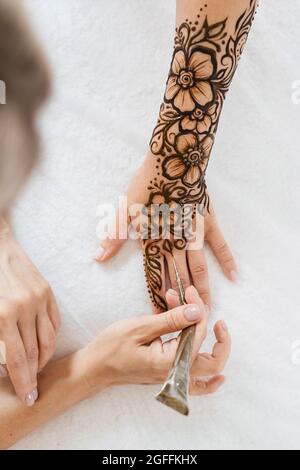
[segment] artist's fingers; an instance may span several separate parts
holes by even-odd
[[[138,320],[139,324],[138,329],[138,341],[142,344],[148,344],[160,337],[169,333],[177,332],[197,323],[203,323],[203,329],[206,330],[206,321],[207,315],[203,303],[199,304],[190,304],[178,307],[174,309],[159,315],[146,316]]]
[[[193,348],[193,360],[197,355],[202,344],[207,334],[207,325],[208,309],[206,312],[206,316],[201,323],[196,324],[196,329]],[[185,292],[185,296],[187,303],[200,305],[198,306],[203,310],[203,303],[197,291],[194,286],[189,286]],[[180,301],[179,296],[174,290],[170,289],[166,295],[166,299],[170,308],[175,308],[180,305]],[[176,342],[176,348],[178,347],[178,343],[180,340],[179,336]]]
[[[37,316],[37,330],[39,349],[39,370],[43,369],[49,361],[53,354],[55,350],[56,340],[56,336],[54,328],[52,323],[46,313],[42,313]]]
[[[186,252],[185,250],[181,251],[177,250],[174,250],[173,255],[166,254],[166,258],[168,269],[168,273],[172,289],[178,292],[178,285],[174,265],[175,260],[176,265],[182,284],[185,290],[191,284],[190,279],[187,263]]]
[[[48,314],[53,326],[56,334],[57,335],[61,325],[61,321],[59,309],[54,295],[52,291],[50,289],[50,293],[47,306]]]
[[[220,321],[216,323],[214,329],[215,335],[217,340],[213,348],[212,357],[217,361],[221,368],[223,370],[228,359],[231,351],[231,338],[228,329],[227,325],[224,321]]]
[[[203,302],[201,298],[200,297],[198,292],[194,286],[189,286],[185,291],[185,298],[187,303],[192,304],[198,304],[202,309],[203,307]],[[175,290],[171,289],[169,289],[166,294],[166,300],[170,309],[176,308],[176,307],[180,306],[180,299],[179,295]],[[206,309],[208,314],[209,313],[207,309]]]
[[[192,367],[192,375],[201,377],[206,376],[214,376],[220,374],[224,369],[227,361],[230,354],[231,346],[231,340],[229,332],[227,327],[224,321],[219,321],[215,326],[214,330],[216,337],[217,341],[214,346],[212,354],[202,353],[197,355]]]
[[[206,232],[206,239],[209,244],[221,267],[226,277],[233,282],[237,281],[238,273],[237,266],[232,253],[217,222],[215,215],[213,214],[209,219],[209,226]]]
[[[192,377],[190,383],[190,394],[192,395],[196,395],[200,396],[203,395],[212,394],[216,392],[224,383],[225,381],[225,377],[223,376],[216,376],[206,381],[207,380],[200,379],[196,377]]]
[[[23,403],[31,407],[35,402],[37,398],[36,379],[32,382],[31,375],[29,370],[27,357],[22,338],[17,327],[11,325],[11,327],[7,330],[3,339],[6,345],[6,355],[7,369],[12,383],[17,394]]]
[[[212,305],[211,298],[209,283],[208,274],[208,268],[205,256],[203,250],[189,251],[187,253],[188,262],[193,284],[199,293],[200,296],[203,301],[209,308],[211,310]]]
[[[116,255],[122,247],[126,241],[128,237],[128,220],[127,213],[123,215],[123,212],[117,211],[115,218],[110,225],[109,230],[105,237],[101,242],[94,256],[95,261],[101,263],[106,261],[110,259]]]
[[[180,300],[178,292],[173,289],[169,289],[166,293],[166,300],[169,309],[173,309],[179,306],[180,306]]]
[[[23,341],[24,346],[27,359],[27,363],[30,375],[32,385],[35,387],[37,386],[37,379],[38,367],[39,351],[37,338],[36,323],[36,316],[25,316],[20,320],[18,325],[20,334]]]
[[[152,310],[153,313],[156,314],[166,311],[167,307],[165,298],[166,290],[166,283],[165,262],[164,255],[158,253],[156,257],[149,257],[149,259],[145,253],[144,258],[144,267],[147,286],[148,291],[151,302]]]

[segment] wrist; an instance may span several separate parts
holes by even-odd
[[[112,368],[109,367],[109,360],[108,355],[105,350],[105,346],[100,346],[93,343],[91,343],[76,353],[76,361],[80,375],[77,379],[82,384],[81,387],[85,398],[100,392],[112,386],[114,381]]]

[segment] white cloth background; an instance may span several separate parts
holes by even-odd
[[[222,226],[238,260],[241,276],[239,286],[233,286],[223,278],[214,258],[208,257],[215,308],[209,325],[224,317],[230,326],[233,338],[232,356],[226,371],[227,383],[218,395],[191,400],[192,414],[187,420],[154,401],[156,387],[127,387],[109,390],[74,408],[20,442],[14,449],[189,449],[266,449],[300,448],[300,367],[293,344],[300,339],[299,169],[299,146],[300,107],[292,103],[292,83],[300,77],[299,54],[300,46],[299,27],[300,3],[293,0],[278,1],[264,0],[261,4],[247,47],[226,103],[208,175],[209,188]],[[51,104],[42,115],[41,126],[44,146],[42,162],[19,202],[14,218],[19,240],[55,290],[60,305],[63,321],[57,354],[61,355],[74,350],[93,338],[96,332],[115,320],[150,311],[144,284],[141,254],[135,243],[130,243],[115,260],[102,268],[90,261],[97,245],[95,232],[98,203],[117,200],[143,156],[156,119],[170,62],[173,36],[175,0],[130,0],[25,0],[33,21],[49,55],[55,75],[55,91]]]

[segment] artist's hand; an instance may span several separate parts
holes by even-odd
[[[151,240],[141,244],[145,255],[145,270],[154,312],[161,312],[167,308],[164,304],[166,292],[169,287],[177,290],[174,268],[171,255],[163,247],[163,241],[154,243],[153,257],[151,253]],[[184,286],[186,287],[192,284],[196,287],[204,303],[211,308],[212,304],[212,299],[209,284],[208,268],[204,249],[200,249],[189,251],[183,248],[178,249],[173,246],[173,254]],[[215,255],[226,277],[234,283],[237,277],[237,267],[231,251],[219,226],[212,204],[210,204],[210,211],[205,210],[204,225],[204,232],[197,236],[204,238]],[[157,205],[169,197],[152,191],[147,185],[150,180],[155,178],[155,169],[153,169],[153,155],[147,157],[146,162],[134,177],[131,182],[127,196],[129,208],[137,204],[146,204],[150,200]],[[120,218],[122,225],[117,221],[116,226],[116,238],[113,234],[101,243],[95,257],[98,262],[104,262],[115,256],[126,240],[118,238],[120,234],[126,234],[128,228],[123,226],[126,221],[126,215]]]
[[[174,361],[179,339],[173,339],[163,343],[160,336],[181,330],[193,324],[197,324],[194,346],[190,392],[197,395],[201,395],[214,392],[224,383],[224,377],[220,375],[224,368],[230,352],[230,338],[225,322],[218,322],[215,327],[216,343],[211,354],[199,354],[199,350],[207,334],[207,319],[208,315],[204,305],[194,287],[189,287],[186,291],[187,306],[179,306],[179,299],[175,292],[167,292],[167,301],[174,309],[160,315],[136,317],[113,324],[101,333],[98,338],[83,351],[82,362],[86,371],[86,381],[90,386],[92,393],[103,387],[103,379],[107,380],[106,387],[124,384],[154,384],[164,382]],[[211,377],[209,380],[203,378]]]
[[[5,345],[6,366],[0,366],[0,377],[9,376],[19,398],[28,406],[32,406],[37,398],[37,375],[39,370],[44,368],[54,352],[56,336],[59,328],[60,322],[59,314],[55,299],[50,287],[17,243],[6,226],[0,233],[0,339]]]

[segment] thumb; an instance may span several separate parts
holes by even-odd
[[[144,344],[148,343],[166,334],[180,331],[192,325],[203,321],[203,326],[206,330],[206,320],[207,316],[204,305],[190,304],[181,306],[167,312],[157,315],[153,315],[145,318],[144,324],[141,333],[141,339]]]
[[[127,214],[122,216],[120,211],[117,211],[114,219],[110,226],[109,230],[96,251],[94,256],[94,260],[100,263],[104,262],[114,257],[120,250],[124,244],[127,240],[128,236],[128,221]]]

